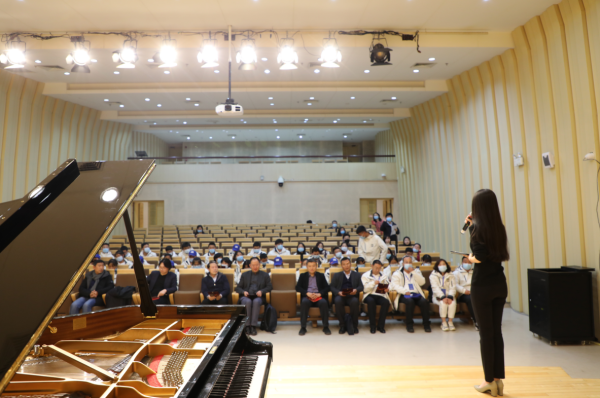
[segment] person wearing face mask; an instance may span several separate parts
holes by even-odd
[[[223,305],[227,304],[227,298],[230,292],[230,286],[226,276],[219,272],[218,266],[215,261],[211,261],[208,266],[209,273],[202,280],[201,290],[205,298],[202,304],[208,304]]]
[[[390,286],[390,279],[381,272],[383,264],[378,260],[374,260],[371,271],[363,273],[361,279],[364,289],[363,303],[367,304],[371,333],[375,334],[378,329],[381,333],[385,333],[385,322],[389,306],[392,304],[389,296]],[[376,305],[380,306],[379,320],[376,323]],[[378,284],[389,285],[384,288]],[[378,292],[378,287],[380,291]]]
[[[371,225],[373,225],[374,226],[376,231],[381,233],[381,229],[380,229],[383,222],[383,221],[379,213],[375,212],[372,217]]]
[[[253,242],[253,246],[249,254],[256,257],[260,256],[263,253],[267,254],[265,253],[267,252],[262,251],[261,246],[261,242]]]
[[[398,311],[400,302],[404,303],[406,307],[406,328],[409,333],[414,333],[414,323],[413,319],[414,309],[417,304],[420,307],[423,320],[424,329],[427,333],[431,332],[429,310],[429,304],[421,287],[427,282],[419,269],[413,269],[412,256],[406,256],[402,258],[402,267],[393,273],[392,280],[391,289],[398,293],[394,306]]]
[[[331,225],[330,229],[333,229],[337,231],[338,227],[338,222],[335,220],[333,220]]]
[[[471,299],[471,283],[473,272],[471,263],[467,257],[463,257],[462,260],[461,266],[457,268],[454,272],[456,283],[456,290],[458,295],[457,302],[462,303],[466,303],[474,323],[475,329],[479,330],[473,309]]]
[[[233,245],[231,250],[229,251],[227,255],[232,261],[233,263],[236,259],[236,255],[235,254],[236,252],[241,250],[241,245],[240,245],[236,243],[236,244]]]
[[[194,234],[197,239],[198,237],[198,235],[204,234],[204,227],[203,229],[202,225],[198,225],[194,231]]]
[[[188,242],[183,242],[181,245],[181,249],[182,249],[178,256],[182,258],[182,262],[185,259],[187,259],[192,248],[191,244]]]
[[[387,213],[385,222],[382,223],[380,229],[383,234],[383,238],[389,236],[392,243],[397,247],[398,245],[398,236],[400,232],[397,224],[393,222],[393,217],[392,213]]]
[[[303,259],[303,260],[301,263],[300,268],[296,270],[296,281],[298,282],[300,274],[300,269],[307,269],[308,259]]]
[[[157,254],[151,251],[149,243],[145,242],[143,243],[142,244],[142,249],[140,253],[144,258],[151,257],[157,257]]]
[[[306,248],[304,244],[305,243],[298,243],[297,249],[294,255],[306,256],[308,253],[306,252]]]
[[[275,247],[267,254],[270,256],[277,256],[290,255],[290,253],[283,245],[283,240],[278,238],[275,242]]]
[[[133,257],[130,251],[129,247],[125,246],[121,246],[120,251],[122,251],[124,255],[125,258],[130,260],[131,262],[133,259]]]
[[[174,250],[172,246],[171,247],[170,245],[165,247],[165,255],[164,253],[163,257],[168,254],[169,255],[171,256],[171,260],[175,255]]]
[[[350,256],[354,254],[352,250],[350,249],[349,245],[346,241],[342,241],[341,245],[340,243],[340,248],[344,256]]]
[[[198,257],[197,256],[197,252],[193,250],[191,250],[186,254],[186,258],[182,260],[182,261],[181,265],[185,268],[192,268],[194,258]]]
[[[454,331],[455,327],[453,321],[456,311],[456,281],[454,276],[451,272],[450,267],[444,259],[440,259],[436,263],[432,272],[429,277],[433,295],[433,303],[438,305],[440,316],[442,320],[441,327],[443,331]]]
[[[318,241],[316,245],[319,251],[319,255],[322,257],[323,261],[331,254],[329,251],[324,248],[324,245],[322,241]]]
[[[115,259],[117,263],[118,266],[128,266],[130,269],[133,265],[133,262],[130,261],[126,259],[123,252],[119,250],[115,253],[116,255]]]
[[[208,246],[208,249],[204,256],[204,263],[207,264],[212,260],[213,260],[215,255],[219,253],[216,252],[216,245],[214,242],[210,242]]]
[[[388,252],[388,248],[380,237],[376,235],[373,230],[367,230],[364,226],[360,225],[356,231],[360,238],[358,246],[358,252],[359,256],[364,258],[366,262],[372,264],[374,260],[378,260],[382,262],[386,261],[386,253]]]
[[[106,259],[110,259],[114,258],[113,254],[110,252],[109,245],[108,243],[103,243],[100,251],[99,252],[101,258]]]
[[[274,264],[274,262],[268,259],[268,255],[264,252],[259,255],[259,259],[261,264],[261,269],[266,269],[266,266],[269,264]]]
[[[322,255],[318,247],[314,247],[311,252],[311,254],[310,258],[316,259],[314,260],[317,261],[318,267],[321,267],[321,264],[327,261],[326,260]]]
[[[205,266],[200,257],[194,257],[192,261],[191,269],[192,268],[196,269],[205,268]]]
[[[413,249],[411,248],[406,248],[405,251],[404,255],[406,256],[410,256],[411,257],[413,262],[416,262],[417,260],[414,255]]]
[[[366,266],[366,262],[364,258],[362,257],[358,257],[356,261],[356,268],[358,271],[358,268],[362,268]]]
[[[330,269],[333,268],[338,268],[340,265],[341,258],[338,259],[337,257],[332,257],[329,261],[329,263],[328,263],[330,267],[326,269],[324,273],[327,283],[330,283]]]
[[[415,243],[413,247],[413,256],[416,260],[417,261],[421,261],[421,247],[420,243]]]
[[[273,268],[282,269],[283,267],[283,259],[280,257],[275,257],[275,258],[273,261]]]
[[[242,269],[244,264],[244,256],[242,252],[243,251],[238,250],[233,253],[231,260],[232,258],[232,267],[238,269]]]
[[[346,230],[345,227],[339,227],[337,230],[337,235],[335,236],[339,236],[341,237],[345,235],[346,234]]]
[[[216,253],[213,258],[214,261],[216,261],[220,269],[221,268],[232,268],[227,264],[231,265],[231,261],[228,257],[224,257],[223,254],[219,253]],[[224,258],[228,259],[230,261],[228,262],[223,262]]]

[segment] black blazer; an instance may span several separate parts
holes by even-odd
[[[258,288],[262,293],[262,299],[263,303],[266,303],[266,293],[271,292],[272,288],[271,280],[269,276],[266,272],[259,270],[258,273]],[[252,271],[242,273],[240,280],[235,289],[235,291],[239,293],[240,297],[240,301],[244,296],[244,292],[249,291],[251,282],[251,277]]]
[[[343,272],[338,272],[334,274],[330,285],[330,289],[334,297],[338,295],[341,290],[342,285],[346,277]],[[361,278],[361,275],[355,271],[351,271],[350,277],[350,281],[352,285],[352,288],[357,290],[357,296],[364,289]]]
[[[202,280],[201,291],[206,299],[211,291],[219,291],[222,297],[227,298],[230,292],[230,286],[227,277],[223,274],[219,272],[217,275],[216,283],[208,273]]]
[[[388,221],[384,221],[381,226],[380,229],[383,234],[383,239],[391,235],[392,229],[392,227],[386,222]],[[392,221],[392,225],[395,226],[397,226],[397,224]],[[397,237],[399,234],[399,227],[396,235]]]
[[[173,272],[169,272],[166,276],[163,288],[167,290],[165,297],[176,292],[178,288],[177,287],[177,277]],[[151,291],[156,283],[161,272],[156,270],[151,272],[149,276],[147,277],[147,281],[149,285],[149,290]]]
[[[325,277],[321,272],[315,272],[316,281],[319,292],[324,299],[327,299],[328,293],[330,289]],[[309,272],[301,273],[296,286],[296,291],[301,293],[301,297],[306,297],[308,292],[307,292],[309,280]]]
[[[98,296],[96,298],[96,306],[105,306],[104,302],[101,296],[114,288],[113,277],[109,272],[105,270],[103,275],[100,278],[97,285],[95,290],[98,292]],[[86,275],[79,288],[79,295],[89,300],[91,291],[88,287],[88,280],[87,276],[94,272],[94,270],[90,270]]]

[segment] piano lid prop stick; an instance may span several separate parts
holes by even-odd
[[[99,367],[87,361],[82,359],[71,353],[53,345],[47,345],[43,346],[45,353],[50,353],[57,357],[74,366],[88,373],[94,374],[99,378],[104,381],[116,381],[118,376]]]

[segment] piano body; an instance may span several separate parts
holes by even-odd
[[[129,398],[152,397],[202,398],[207,397],[264,397],[272,358],[272,344],[250,340],[244,331],[246,320],[245,307],[240,305],[191,306],[155,305],[151,299],[143,267],[140,262],[127,209],[154,168],[154,160],[143,160],[78,163],[68,159],[24,198],[0,204],[0,276],[5,282],[0,290],[0,312],[4,318],[0,331],[0,395],[4,398]],[[53,317],[79,279],[85,274],[92,259],[122,217],[130,240],[139,295],[137,300],[140,304],[96,311],[91,313]]]

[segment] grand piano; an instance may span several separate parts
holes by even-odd
[[[244,305],[188,306],[155,305],[151,298],[143,267],[140,262],[127,209],[155,167],[153,160],[112,161],[79,163],[72,159],[65,162],[23,198],[0,204],[0,311],[3,321],[0,330],[0,393],[1,397],[70,398],[120,398],[165,397],[171,398],[264,397],[272,358],[272,344],[251,340],[243,330],[247,319]],[[137,305],[106,309],[84,314],[54,317],[58,310],[78,281],[86,272],[91,261],[120,219],[124,221],[134,258],[134,267],[139,293]]]

